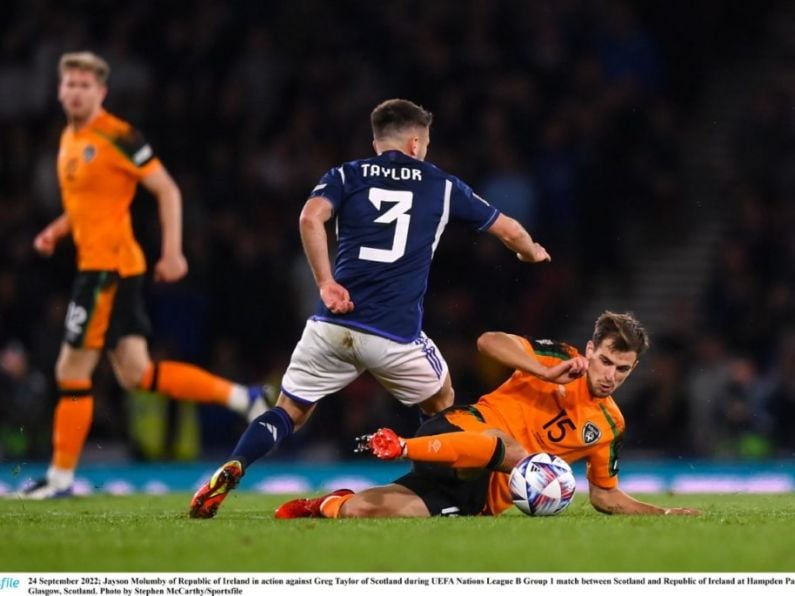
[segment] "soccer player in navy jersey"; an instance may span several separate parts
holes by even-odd
[[[284,376],[276,406],[250,423],[231,456],[193,496],[189,515],[199,518],[213,517],[224,498],[237,485],[247,466],[274,449],[281,441],[305,423],[320,399],[343,388],[367,370],[404,405],[417,405],[425,415],[433,415],[452,405],[454,395],[447,364],[433,342],[422,330],[423,303],[432,257],[447,223],[454,220],[498,237],[522,261],[534,263],[551,260],[547,252],[520,224],[484,201],[465,183],[424,160],[430,140],[431,113],[405,99],[392,99],[379,104],[371,113],[375,157],[345,163],[328,171],[314,188],[300,215],[301,240],[321,297],[317,312],[308,320]],[[338,247],[333,272],[330,264],[326,223],[336,216]]]

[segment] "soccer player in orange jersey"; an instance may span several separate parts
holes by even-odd
[[[142,291],[146,260],[134,236],[129,208],[139,183],[157,199],[162,233],[161,255],[154,268],[154,280],[169,283],[179,281],[189,269],[182,251],[182,208],[179,188],[138,131],[103,109],[110,68],[102,58],[90,52],[67,53],[60,58],[58,96],[68,120],[61,137],[57,165],[64,212],[36,236],[33,246],[41,256],[51,256],[59,240],[70,234],[76,246],[78,271],[66,317],[64,339],[55,369],[60,399],[55,412],[53,436],[54,455],[46,477],[19,495],[39,499],[70,495],[75,470],[92,421],[93,409],[92,374],[105,348],[120,386],[161,392],[173,398],[222,404],[252,419],[265,411],[266,387],[244,387],[185,363],[168,361],[153,363],[149,356],[146,337],[150,332],[150,323],[145,312]]]
[[[387,428],[362,438],[361,450],[372,452],[381,459],[408,459],[415,462],[411,472],[392,483],[355,493],[345,489],[318,498],[291,500],[277,509],[276,517],[418,517],[444,515],[497,515],[513,505],[507,480],[513,467],[529,453],[545,452],[557,455],[569,462],[586,459],[590,501],[596,510],[610,514],[684,515],[700,513],[694,508],[665,508],[636,500],[618,488],[618,456],[624,430],[624,419],[612,396],[637,366],[639,357],[648,347],[647,332],[632,315],[606,312],[599,317],[584,356],[571,346],[548,340],[533,341],[508,333],[490,332],[479,337],[478,350],[516,371],[507,381],[473,405],[448,408],[422,425],[414,438],[403,439]]]

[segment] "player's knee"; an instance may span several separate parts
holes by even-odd
[[[63,358],[59,357],[54,368],[54,372],[56,381],[67,380],[71,378],[70,373],[70,368]]]
[[[136,375],[132,373],[129,373],[117,371],[116,374],[116,378],[120,386],[124,389],[129,391],[138,388],[141,375]]]
[[[147,387],[141,387],[141,383],[147,371],[150,367],[152,363],[146,351],[140,352],[133,350],[118,348],[109,354],[109,359],[116,378],[120,386],[126,390],[140,389],[150,389]]]
[[[56,381],[71,380],[85,378],[89,378],[93,372],[95,363],[89,358],[81,356],[70,351],[62,351],[57,358],[54,371]]]
[[[131,390],[139,388],[142,379],[147,368],[147,363],[127,362],[116,361],[113,367],[116,379],[121,387],[126,390]]]

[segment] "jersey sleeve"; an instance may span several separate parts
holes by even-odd
[[[161,163],[154,153],[152,147],[138,130],[130,127],[118,134],[112,141],[120,154],[120,164],[122,168],[140,179],[150,174],[161,167]]]
[[[452,177],[452,185],[450,207],[451,219],[465,223],[479,231],[487,230],[499,216],[500,212],[486,201],[479,196],[466,184],[458,178]]]
[[[535,356],[537,360],[546,366],[554,366],[562,362],[570,359],[578,355],[578,351],[572,346],[561,341],[546,339],[521,338],[530,346],[532,350],[531,354]]]
[[[609,442],[602,445],[592,454],[587,458],[587,478],[590,483],[600,488],[609,490],[618,487],[619,459],[620,453],[623,442],[623,435],[619,435]]]
[[[320,196],[325,198],[330,201],[336,213],[339,209],[342,202],[345,177],[342,167],[336,167],[327,171],[310,193],[309,198]]]

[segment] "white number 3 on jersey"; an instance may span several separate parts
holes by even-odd
[[[386,263],[393,263],[405,254],[411,215],[407,213],[412,205],[413,193],[409,191],[399,191],[371,188],[368,197],[370,202],[380,211],[382,203],[397,203],[373,221],[374,223],[387,224],[395,223],[393,243],[390,249],[386,249],[367,247],[360,247],[358,259]]]

